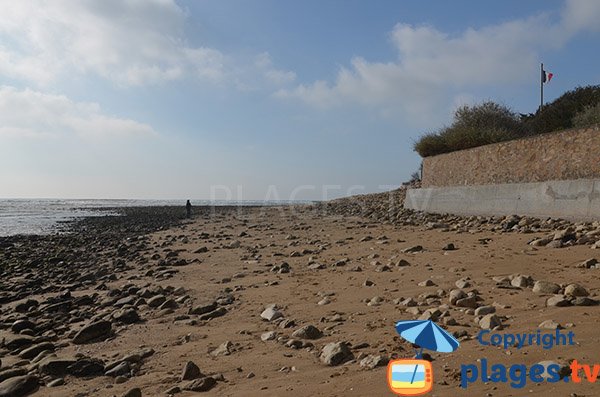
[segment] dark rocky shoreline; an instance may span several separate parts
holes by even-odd
[[[59,350],[71,344],[87,343],[114,337],[116,330],[133,323],[144,322],[136,308],[148,301],[148,305],[156,310],[170,310],[189,298],[178,291],[155,285],[142,290],[138,288],[112,289],[107,285],[124,277],[119,275],[134,268],[158,282],[168,279],[178,272],[177,267],[190,264],[175,255],[149,262],[150,242],[148,234],[188,222],[185,207],[150,207],[104,208],[102,210],[120,214],[82,218],[63,224],[61,232],[48,235],[17,235],[0,238],[0,332],[6,332],[0,341],[0,397],[29,395],[41,386],[58,386],[64,384],[64,377],[133,376],[138,372],[145,358],[152,355],[153,351],[143,349],[125,356],[124,360],[114,363],[106,363],[94,357],[57,357]],[[248,207],[195,207],[192,217],[220,217],[229,215],[234,211],[238,214],[248,213]],[[7,366],[7,361],[14,361],[14,356],[22,360]],[[134,389],[132,396],[138,395]]]
[[[172,227],[186,220],[185,208],[177,206],[142,207],[98,208],[98,210],[119,215],[113,215],[86,217],[63,223],[57,233],[46,235],[14,235],[0,238],[0,305],[21,299],[27,295],[76,289],[79,284],[87,284],[91,282],[100,282],[110,275],[124,270],[126,262],[135,260],[138,252],[144,247],[144,235]],[[240,213],[256,207],[221,206],[217,207],[195,207],[193,213],[193,217],[209,216],[236,211]],[[8,282],[17,278],[20,282]]]

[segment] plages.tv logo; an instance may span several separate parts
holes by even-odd
[[[431,362],[422,359],[422,353],[423,349],[449,353],[455,351],[459,346],[459,341],[446,331],[430,320],[409,320],[396,322],[395,328],[402,338],[416,345],[421,349],[416,352],[416,359],[399,359],[388,362],[387,379],[388,385],[391,391],[400,396],[416,396],[425,394],[431,391],[433,387],[433,370]]]

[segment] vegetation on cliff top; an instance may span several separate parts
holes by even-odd
[[[542,110],[531,114],[517,114],[509,108],[491,101],[487,101],[473,106],[463,106],[457,109],[452,123],[433,132],[426,133],[417,140],[414,145],[414,150],[423,157],[431,156],[529,136],[577,127],[581,128],[600,123],[600,85],[577,88],[564,94],[552,102],[544,106]]]

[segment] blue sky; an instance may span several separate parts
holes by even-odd
[[[100,1],[0,1],[0,156],[0,197],[219,199],[324,199],[351,194],[386,190],[403,182],[419,167],[420,159],[412,150],[412,143],[419,135],[448,123],[457,106],[492,99],[523,113],[534,112],[539,102],[539,61],[556,76],[545,88],[547,101],[578,85],[599,84],[600,2],[591,0],[482,2],[478,1],[283,1],[279,0],[235,1],[112,0]]]

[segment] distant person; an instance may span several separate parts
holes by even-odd
[[[186,208],[187,218],[191,218],[191,210],[192,206],[189,199],[186,203]]]

